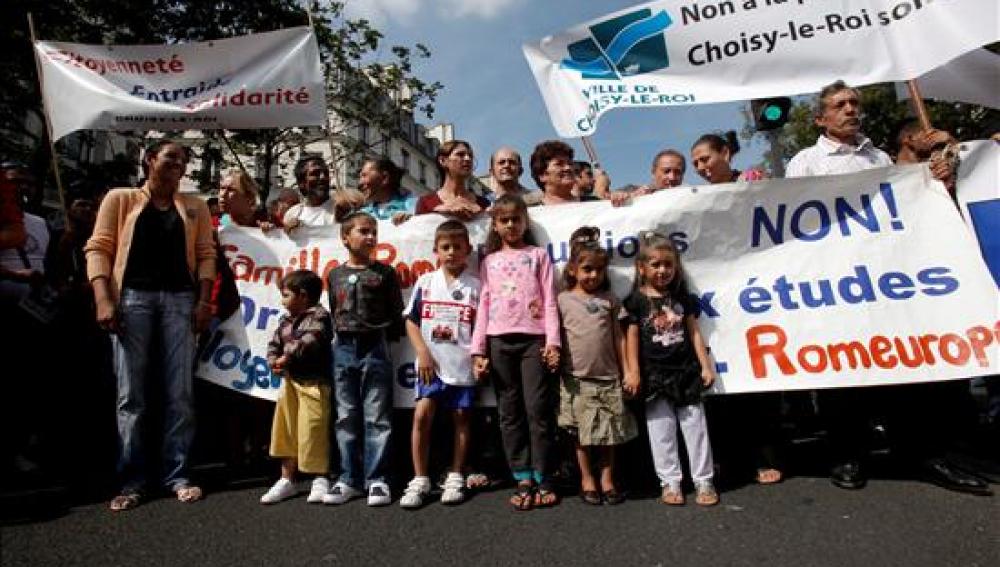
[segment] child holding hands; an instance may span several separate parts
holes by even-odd
[[[519,196],[503,195],[497,199],[491,211],[492,221],[487,243],[487,256],[482,262],[480,276],[482,287],[471,350],[477,375],[490,374],[495,389],[504,447],[518,489],[509,501],[516,511],[554,505],[559,501],[550,482],[556,462],[554,451],[556,379],[553,373],[559,366],[561,342],[552,263],[547,252],[536,245],[528,227],[527,206]]]
[[[428,455],[433,417],[439,404],[452,411],[455,431],[451,468],[445,479],[440,500],[444,504],[458,504],[464,500],[465,480],[462,473],[470,440],[470,411],[476,398],[476,379],[473,375],[470,354],[473,324],[480,291],[480,280],[468,269],[467,261],[471,248],[468,230],[460,221],[448,220],[438,226],[435,232],[434,249],[440,264],[439,270],[422,275],[417,282],[405,312],[407,333],[416,352],[417,380],[415,384],[416,401],[411,438],[411,449],[415,476],[409,483],[399,503],[403,508],[417,508],[423,505],[431,489],[428,473]]]
[[[683,505],[684,498],[681,488],[682,472],[678,456],[677,427],[679,422],[689,457],[690,468],[696,490],[696,503],[706,506],[718,504],[719,498],[713,483],[713,461],[704,409],[701,399],[703,391],[714,382],[714,369],[696,319],[694,305],[685,283],[679,253],[670,238],[651,232],[640,235],[640,247],[636,262],[635,289],[623,303],[631,318],[627,333],[627,349],[631,368],[639,368],[646,405],[646,420],[654,466],[662,487],[661,502],[671,505]]]
[[[637,392],[639,384],[638,373],[622,369],[626,361],[626,345],[622,325],[628,316],[618,299],[611,293],[607,277],[608,253],[599,243],[600,229],[593,227],[580,227],[570,236],[571,256],[562,273],[566,290],[559,294],[558,303],[563,325],[563,344],[565,352],[565,365],[560,393],[559,426],[571,432],[575,438],[576,454],[581,474],[581,498],[587,505],[618,504],[624,501],[624,495],[615,487],[614,462],[614,447],[633,439],[637,434],[635,420],[624,405],[623,389],[630,396]],[[600,468],[600,491],[592,471],[591,450],[596,454]]]

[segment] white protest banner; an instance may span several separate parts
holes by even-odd
[[[716,392],[741,392],[912,383],[983,375],[1000,372],[1000,298],[970,233],[942,186],[931,179],[926,167],[920,165],[866,171],[857,174],[673,189],[638,198],[631,207],[613,208],[605,201],[531,209],[532,229],[559,267],[568,259],[568,236],[580,225],[600,226],[603,242],[612,255],[612,287],[622,298],[630,290],[640,229],[656,229],[677,243],[699,307],[701,324],[720,372]],[[264,360],[265,348],[281,312],[277,280],[284,271],[305,267],[322,274],[347,257],[334,228],[299,235],[294,242],[279,232],[227,227],[220,235],[242,297],[242,311],[219,326],[199,353],[199,376],[221,385],[273,399],[281,379],[272,376]],[[378,259],[395,267],[407,297],[417,276],[434,268],[432,233],[443,217],[424,214],[397,227],[380,222]],[[412,405],[412,353],[404,341],[394,349],[397,406]],[[469,224],[474,243],[485,242],[486,219]]]
[[[977,49],[959,57],[919,77],[917,81],[922,98],[951,102],[961,102],[981,105],[1000,110],[1000,55],[985,49]],[[898,82],[895,86],[898,99],[910,99],[910,92],[906,85]]]
[[[956,186],[956,196],[964,217],[972,228],[980,250],[999,289],[1000,287],[1000,143],[992,140],[981,140],[962,144],[961,159],[958,170]]]
[[[45,41],[36,42],[34,47],[41,71],[42,92],[55,140],[77,129],[136,130],[228,129],[324,125],[326,118],[324,81],[317,42],[311,28],[298,27],[271,32],[198,43],[129,46],[90,45]]]
[[[522,47],[541,91],[557,133],[567,138],[594,134],[599,116],[611,109],[712,103],[815,92],[839,78],[853,85],[912,79],[966,52],[1000,38],[1000,2],[976,0],[841,0],[834,2],[815,0],[662,0],[619,11]]]

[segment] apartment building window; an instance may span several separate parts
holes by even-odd
[[[405,149],[401,149],[401,154],[402,158],[401,161],[401,165],[404,174],[409,173],[410,171],[410,153]]]
[[[426,164],[422,162],[419,162],[418,165],[419,176],[419,180],[421,184],[426,186],[427,182],[426,175]]]

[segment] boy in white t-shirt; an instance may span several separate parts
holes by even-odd
[[[422,506],[431,490],[431,482],[428,476],[428,457],[432,422],[436,408],[440,405],[453,411],[455,434],[452,465],[444,483],[441,498],[443,505],[463,502],[465,482],[462,474],[470,438],[469,414],[476,396],[476,379],[473,374],[470,353],[473,324],[480,291],[480,280],[467,268],[466,261],[472,249],[467,229],[461,222],[450,220],[438,226],[435,232],[434,249],[440,264],[440,269],[419,277],[405,312],[407,334],[416,352],[415,410],[411,438],[411,447],[415,476],[409,483],[400,501],[402,508],[417,508]]]

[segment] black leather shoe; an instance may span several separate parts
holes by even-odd
[[[987,483],[976,477],[963,472],[950,466],[942,459],[931,459],[920,464],[921,477],[928,482],[943,488],[954,491],[983,496],[991,496],[992,492]]]
[[[838,487],[844,489],[854,490],[863,488],[867,484],[867,479],[862,472],[860,464],[855,461],[849,461],[833,467],[830,479],[833,484]]]

